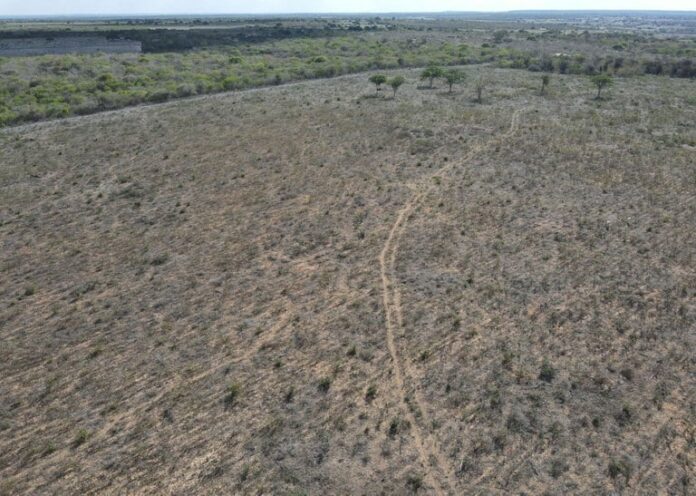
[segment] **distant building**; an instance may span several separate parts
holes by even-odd
[[[52,54],[91,53],[142,53],[142,42],[123,39],[108,39],[104,37],[68,37],[42,38],[13,39],[0,39],[0,56],[26,56]]]

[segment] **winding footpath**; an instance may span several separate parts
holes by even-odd
[[[403,328],[404,320],[401,302],[401,296],[396,277],[396,260],[398,255],[400,242],[413,213],[434,190],[436,186],[433,180],[435,176],[442,176],[452,171],[456,165],[461,165],[476,157],[487,144],[474,146],[460,161],[453,161],[442,167],[426,178],[421,184],[421,191],[414,194],[399,212],[386,240],[379,257],[380,270],[382,283],[382,295],[385,314],[387,344],[393,365],[393,386],[398,397],[405,402],[407,395],[405,380],[412,381],[415,376],[408,360],[402,360],[396,341],[397,330]],[[412,409],[402,403],[404,414],[411,426],[411,431],[418,455],[425,471],[424,480],[431,486],[433,493],[439,496],[457,492],[457,476],[450,460],[446,457],[433,435],[425,430],[422,425],[432,425],[425,402],[418,388],[414,387],[413,404],[420,411],[422,421],[418,422]],[[513,113],[509,130],[494,141],[499,142],[512,136],[519,128],[519,117],[524,109],[519,109]],[[434,473],[440,474],[438,478]]]

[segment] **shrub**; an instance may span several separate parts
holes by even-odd
[[[285,393],[284,398],[284,402],[286,403],[290,403],[293,401],[294,397],[294,388],[292,387],[290,387],[288,391]]]
[[[546,87],[548,86],[550,81],[550,77],[548,74],[544,74],[541,78],[541,82],[542,82],[540,94],[544,95]]]
[[[18,114],[12,111],[8,110],[2,110],[0,113],[0,127],[14,123],[18,118]]]
[[[160,103],[165,102],[169,100],[171,95],[170,95],[169,91],[162,89],[156,90],[150,93],[148,93],[146,97],[147,101],[155,103]]]
[[[556,371],[546,359],[544,359],[540,371],[539,375],[539,379],[549,383],[552,382],[556,375]]]
[[[621,475],[625,478],[625,483],[628,485],[632,470],[631,465],[627,461],[623,460],[611,460],[608,465],[608,473],[611,478],[614,479]]]
[[[566,74],[568,71],[570,63],[568,59],[564,57],[565,58],[561,58],[558,62],[558,70],[560,74]]]
[[[325,377],[319,380],[318,387],[319,391],[325,393],[330,389],[331,383],[331,378],[327,377]]]
[[[365,401],[369,403],[376,397],[377,390],[375,385],[370,385],[367,389],[365,396]]]
[[[241,388],[240,384],[235,382],[228,385],[226,391],[223,401],[226,408],[230,408],[234,405],[240,394]]]
[[[475,90],[476,94],[476,100],[478,103],[482,103],[482,99],[484,90],[488,87],[488,82],[485,77],[481,76],[476,81],[474,85]]]
[[[241,82],[239,78],[235,76],[228,76],[223,80],[222,85],[223,89],[227,91],[238,89],[240,89],[242,86]]]
[[[569,469],[568,465],[562,460],[558,459],[554,459],[551,463],[549,473],[555,479],[560,477],[564,473]]]
[[[182,84],[177,86],[176,93],[176,97],[187,97],[192,96],[198,94],[195,86],[191,84]]]
[[[80,429],[77,433],[72,443],[74,448],[76,448],[80,446],[85,443],[88,439],[89,437],[89,433],[88,431],[84,429]]]
[[[407,477],[406,485],[415,493],[418,492],[423,486],[423,476],[416,474],[412,474]]]
[[[393,418],[390,423],[388,431],[388,435],[391,437],[395,437],[396,435],[399,431],[400,423],[400,419],[398,418]]]

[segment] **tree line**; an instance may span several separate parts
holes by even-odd
[[[461,83],[467,78],[466,74],[463,70],[456,68],[450,68],[446,69],[435,64],[429,64],[420,74],[420,81],[428,81],[427,89],[433,89],[435,80],[442,80],[448,87],[448,93],[452,94],[454,85]],[[381,91],[381,87],[385,84],[391,87],[393,94],[393,98],[396,98],[398,89],[407,81],[403,76],[399,75],[389,78],[385,74],[378,73],[370,76],[368,80],[375,85],[377,95]],[[596,99],[601,99],[601,93],[604,88],[612,87],[614,81],[612,76],[605,73],[590,75],[590,80],[597,90]],[[476,96],[476,101],[481,103],[483,99],[483,95],[484,91],[488,85],[488,80],[482,76],[476,79],[473,84]],[[540,95],[544,96],[552,78],[548,73],[541,76],[541,82]]]

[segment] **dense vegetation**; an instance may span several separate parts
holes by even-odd
[[[433,60],[441,64],[469,63],[483,61],[482,54],[466,45],[442,43],[414,43],[396,40],[385,42],[376,39],[359,37],[337,37],[321,39],[295,39],[240,47],[159,54],[83,55],[0,59],[0,125],[113,109],[144,102],[161,102],[172,98],[281,83],[289,81],[333,76],[378,68],[391,68],[424,65]]]
[[[120,108],[146,102],[161,102],[175,98],[284,83],[290,81],[328,77],[368,70],[426,66],[433,63],[440,66],[491,63],[503,68],[523,69],[548,73],[595,75],[605,73],[620,76],[648,74],[696,78],[696,41],[690,38],[661,39],[644,35],[576,32],[553,30],[475,30],[425,34],[421,31],[387,29],[374,33],[374,24],[365,32],[350,34],[345,30],[358,26],[350,22],[346,28],[329,32],[330,28],[273,26],[253,26],[249,28],[185,30],[131,30],[128,37],[142,40],[147,51],[172,50],[165,53],[48,56],[0,59],[0,126]],[[108,36],[122,36],[126,31],[114,30]],[[2,36],[15,36],[15,32],[5,31]]]
[[[198,48],[225,46],[242,43],[257,43],[267,41],[291,38],[327,36],[332,32],[328,29],[298,26],[285,26],[281,24],[276,26],[257,26],[228,28],[184,29],[113,29],[103,32],[108,39],[126,39],[140,41],[144,52],[151,53],[188,50]],[[0,31],[0,39],[16,39],[40,37],[53,38],[68,36],[73,37],[91,37],[95,35],[95,30],[73,31],[44,30],[39,32],[32,30],[23,30],[21,31]]]

